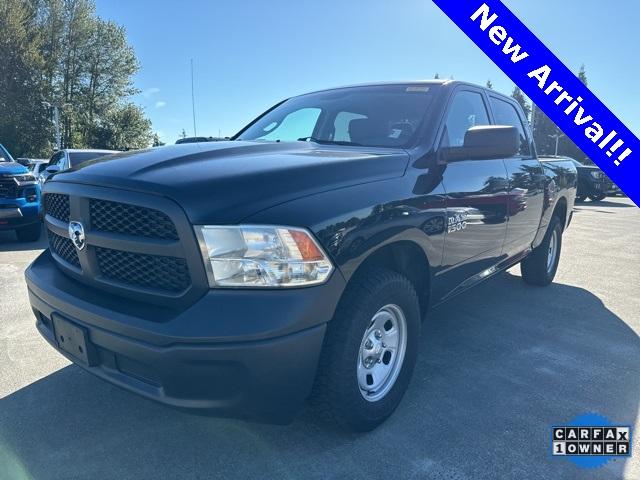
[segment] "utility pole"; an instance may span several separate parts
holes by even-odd
[[[53,110],[55,129],[56,140],[56,144],[57,150],[61,150],[62,146],[61,145],[61,135],[60,126],[59,111],[59,107],[56,105],[54,105]]]
[[[197,135],[196,122],[195,106],[194,87],[193,63],[193,59],[191,59],[191,87],[192,105],[193,123],[194,137],[198,136]]]
[[[550,138],[555,138],[555,156],[558,156],[559,139],[566,136],[563,134],[555,134],[553,135],[549,135]]]
[[[59,105],[50,103],[43,100],[42,105],[48,108],[52,108],[53,112],[53,120],[55,131],[55,140],[56,150],[62,150],[61,139],[60,121],[59,112]]]

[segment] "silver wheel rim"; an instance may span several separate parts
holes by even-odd
[[[547,271],[549,274],[553,270],[558,247],[558,237],[557,230],[554,229],[551,235],[548,250],[547,267]]]
[[[401,308],[393,304],[388,304],[379,309],[377,313],[373,316],[363,336],[358,354],[357,365],[357,379],[360,392],[364,399],[371,402],[375,402],[385,397],[392,388],[402,368],[406,347],[406,318]]]

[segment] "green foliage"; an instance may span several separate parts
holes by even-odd
[[[147,146],[151,139],[151,125],[140,108],[131,104],[128,98],[136,92],[132,80],[139,67],[134,51],[128,44],[124,28],[110,21],[105,21],[97,17],[93,0],[0,0],[0,80],[0,140],[17,156],[49,156],[53,149],[52,109],[42,102],[59,106],[63,147],[89,148],[138,148]]]
[[[44,85],[41,73],[45,60],[40,51],[41,39],[37,29],[37,13],[30,3],[20,0],[0,0],[0,141],[16,156],[26,154],[31,155],[36,154],[49,146],[48,142],[51,132],[50,126],[47,122],[47,113],[38,94]]]
[[[586,74],[585,66],[586,65],[582,64],[578,73],[578,77],[585,86],[589,85],[588,84]]]
[[[563,133],[548,116],[547,116],[538,108],[534,108],[535,112],[533,116],[534,138],[539,155],[553,155],[555,152],[555,135],[563,135]],[[558,140],[558,155],[565,156],[584,162],[587,158],[584,152],[573,142],[568,137],[564,136]],[[587,86],[587,78],[584,63],[578,73],[578,78]]]
[[[94,127],[93,136],[94,148],[100,148],[118,150],[124,150],[139,149],[148,147],[152,143],[151,122],[144,115],[144,113],[140,107],[131,103],[121,105],[117,105],[108,111],[98,126]]]
[[[529,119],[531,115],[531,107],[527,100],[527,98],[524,94],[519,87],[515,86],[511,96],[518,102],[524,111],[526,118]]]
[[[152,137],[152,146],[154,147],[158,147],[166,145],[164,144],[166,143],[162,142],[158,134],[159,133],[154,133]]]
[[[493,85],[490,79],[488,79],[486,83],[486,87],[489,89],[493,89]]]

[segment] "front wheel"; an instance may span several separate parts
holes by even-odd
[[[355,431],[371,431],[391,415],[400,402],[408,386],[416,360],[420,327],[420,309],[417,295],[410,281],[398,273],[385,269],[371,269],[361,273],[351,281],[328,327],[315,386],[311,401],[333,420],[339,424]]]
[[[534,249],[532,253],[521,262],[521,268],[522,276],[525,282],[533,285],[544,286],[549,284],[553,281],[558,267],[562,243],[562,227],[560,219],[555,215],[551,220],[545,237],[540,245]]]

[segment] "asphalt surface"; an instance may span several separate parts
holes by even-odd
[[[562,258],[555,283],[546,288],[533,288],[522,283],[518,266],[429,313],[424,327],[419,361],[409,391],[395,414],[376,431],[363,435],[345,434],[319,422],[308,409],[290,426],[274,426],[184,414],[120,390],[69,364],[37,335],[22,274],[44,243],[20,245],[11,234],[0,234],[0,479],[207,478],[364,478],[473,480],[478,479],[640,479],[640,423],[638,416],[640,389],[640,211],[627,199],[608,199],[602,202],[579,205],[564,241]],[[550,427],[587,412],[598,412],[616,423],[635,425],[635,455],[594,470],[581,469],[566,459],[550,457]]]

